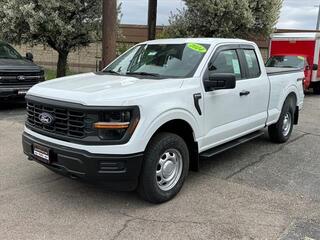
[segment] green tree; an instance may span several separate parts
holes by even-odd
[[[58,52],[57,77],[65,76],[67,68],[67,60],[70,52],[80,47],[86,46],[97,39],[97,33],[101,25],[102,15],[102,4],[101,0],[75,0],[71,1],[61,0],[1,0],[0,9],[0,37],[12,43],[20,44],[25,43],[33,45],[42,44],[49,46]]]
[[[278,20],[283,0],[226,0],[222,1],[218,0],[182,0],[185,2],[186,8],[179,10],[177,14],[173,14],[169,20],[170,26],[166,28],[165,33],[168,37],[228,37],[232,38],[237,37],[246,38],[250,34],[258,34],[266,36],[271,33]]]
[[[279,19],[281,8],[282,8],[283,0],[249,0],[250,5],[250,9],[252,9],[254,20],[254,25],[252,31],[249,33],[253,33],[257,32],[265,36],[271,35],[269,34],[273,32],[273,31]]]

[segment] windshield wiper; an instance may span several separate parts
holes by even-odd
[[[280,66],[280,68],[295,68],[297,67],[291,66]]]
[[[160,74],[153,73],[143,72],[127,72],[126,75],[136,75],[145,76],[160,77]]]
[[[120,75],[122,74],[113,70],[106,70],[102,72],[107,73],[113,74]]]

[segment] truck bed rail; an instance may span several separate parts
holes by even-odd
[[[267,73],[267,75],[279,75],[293,73],[298,72],[302,72],[303,70],[304,69],[294,68],[282,68],[270,67],[266,67]]]

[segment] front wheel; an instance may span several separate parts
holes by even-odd
[[[276,124],[269,126],[268,130],[270,139],[274,142],[279,143],[284,143],[288,141],[292,133],[294,122],[294,114],[295,108],[292,99],[288,99],[285,103],[282,110],[279,120]]]
[[[144,162],[139,184],[138,191],[141,197],[145,200],[154,203],[161,203],[170,200],[181,190],[189,169],[189,153],[188,148],[184,140],[178,135],[170,133],[160,133],[154,137],[149,144],[146,150]]]

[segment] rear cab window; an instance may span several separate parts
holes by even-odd
[[[257,78],[261,76],[261,71],[259,61],[256,53],[254,49],[244,49],[243,51],[244,55],[248,70],[247,77],[249,79],[253,78]]]

